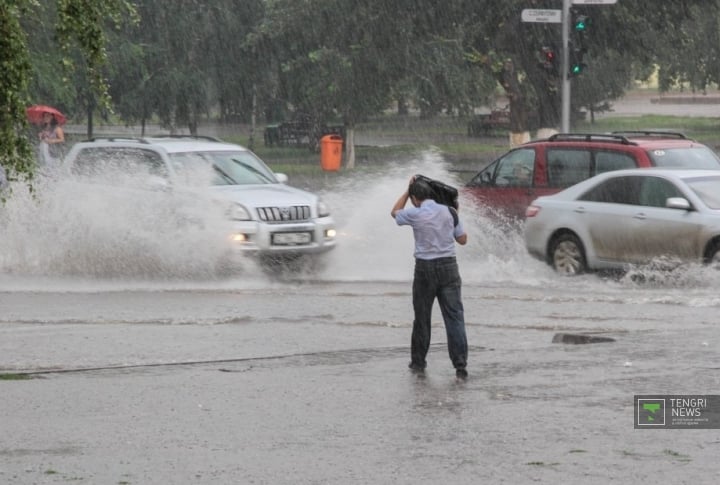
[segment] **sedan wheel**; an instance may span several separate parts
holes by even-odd
[[[553,243],[551,253],[552,258],[551,263],[553,267],[558,273],[569,276],[583,273],[586,269],[586,263],[581,243],[576,236],[569,234],[565,234],[558,237]]]

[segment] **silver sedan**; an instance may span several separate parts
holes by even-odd
[[[720,261],[720,171],[657,169],[635,169],[603,173],[551,196],[539,197],[527,208],[524,232],[526,247],[531,254],[548,263],[559,273],[571,275],[591,270],[626,269],[631,265],[647,264],[658,258],[668,261],[687,261],[708,263]]]

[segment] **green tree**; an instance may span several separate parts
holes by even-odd
[[[291,0],[268,0],[268,11],[260,31],[264,42],[273,46],[273,53],[278,60],[279,97],[316,120],[324,121],[333,116],[341,117],[346,128],[347,168],[354,167],[354,130],[357,123],[387,108],[391,99],[401,93],[415,96],[427,114],[443,109],[467,105],[467,87],[471,76],[458,31],[448,29],[454,17],[445,12],[441,18],[449,20],[441,23],[432,15],[441,9],[428,0],[361,1],[349,0],[310,0],[303,2]]]
[[[172,130],[185,124],[194,135],[201,117],[217,108],[222,121],[251,118],[253,101],[256,91],[252,88],[263,83],[263,63],[254,44],[249,40],[255,28],[261,21],[264,4],[263,0],[217,0],[210,3],[194,0],[175,0],[171,9],[166,3],[153,0],[145,0],[138,3],[140,22],[119,33],[110,46],[111,63],[109,73],[112,95],[121,118],[128,123],[139,121],[143,124],[154,115],[158,116],[162,125]]]
[[[0,163],[4,169],[8,180],[15,180],[19,177],[26,180],[32,180],[34,165],[30,143],[25,134],[26,130],[25,110],[28,105],[27,92],[31,70],[27,48],[27,39],[25,31],[21,27],[20,18],[28,12],[29,4],[22,4],[9,0],[1,0],[0,5],[0,73],[0,104],[3,108],[0,112],[0,136],[4,142],[0,144]]]
[[[48,25],[33,23],[32,18],[45,18],[40,3],[33,0],[0,0],[0,63],[2,67],[0,78],[0,132],[4,143],[0,144],[0,161],[9,180],[22,180],[31,183],[35,168],[30,141],[27,136],[27,123],[24,111],[30,103],[29,88],[32,73],[28,37]],[[67,74],[78,68],[78,62],[73,60],[73,49],[80,53],[78,59],[82,64],[81,68],[92,90],[103,104],[108,105],[107,86],[102,75],[102,67],[106,59],[104,26],[108,20],[116,24],[134,13],[134,7],[126,0],[57,0],[56,36],[51,44],[59,46],[61,54],[60,61]],[[66,73],[59,82],[68,82]],[[26,31],[32,27],[32,32]]]
[[[466,33],[467,50],[485,61],[486,68],[495,75],[510,101],[512,132],[527,131],[531,118],[538,117],[540,126],[557,127],[559,123],[560,86],[561,72],[554,78],[546,76],[539,68],[539,53],[542,46],[552,42],[560,53],[562,35],[559,24],[537,24],[521,22],[521,11],[526,8],[548,8],[547,3],[539,0],[508,0],[500,4],[487,0],[468,0],[465,4],[466,20],[460,26]],[[687,19],[694,8],[703,8],[716,0],[680,0],[676,2],[657,2],[650,0],[637,0],[608,5],[573,6],[574,10],[583,12],[592,19],[588,36],[588,69],[572,81],[574,108],[600,105],[604,99],[611,100],[625,91],[635,72],[648,72],[648,67],[659,60],[659,51],[666,45],[681,43],[687,36],[682,27],[682,19]]]
[[[672,26],[673,30],[680,33],[679,37],[669,38],[658,36],[658,47],[656,51],[656,62],[659,67],[659,83],[661,91],[667,91],[673,88],[688,88],[694,91],[704,92],[711,84],[720,85],[720,0],[711,0],[688,6],[688,16]]]

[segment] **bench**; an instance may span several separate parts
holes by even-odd
[[[468,136],[474,137],[490,135],[493,130],[499,130],[497,129],[508,130],[510,127],[510,114],[509,107],[507,107],[500,109],[493,109],[490,113],[475,115],[468,123]]]
[[[267,125],[264,132],[264,140],[265,146],[284,146],[307,147],[315,151],[319,148],[319,139],[328,134],[339,134],[344,140],[346,135],[344,125],[317,125],[305,120],[299,121],[289,121],[276,124]]]

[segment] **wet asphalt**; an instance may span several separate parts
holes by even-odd
[[[449,362],[441,321],[435,322],[428,369],[422,376],[408,371],[408,282],[274,285],[263,289],[83,292],[23,291],[0,294],[4,314],[0,328],[0,372],[31,379],[0,381],[0,484],[217,484],[652,483],[716,483],[718,479],[719,430],[634,430],[633,395],[647,393],[712,393],[720,388],[719,343],[714,309],[665,301],[653,290],[623,297],[623,289],[600,290],[590,278],[569,297],[567,283],[558,282],[558,288],[470,284],[464,288],[470,350],[469,379],[457,381]],[[605,336],[614,342],[580,345],[552,343],[557,333]]]

